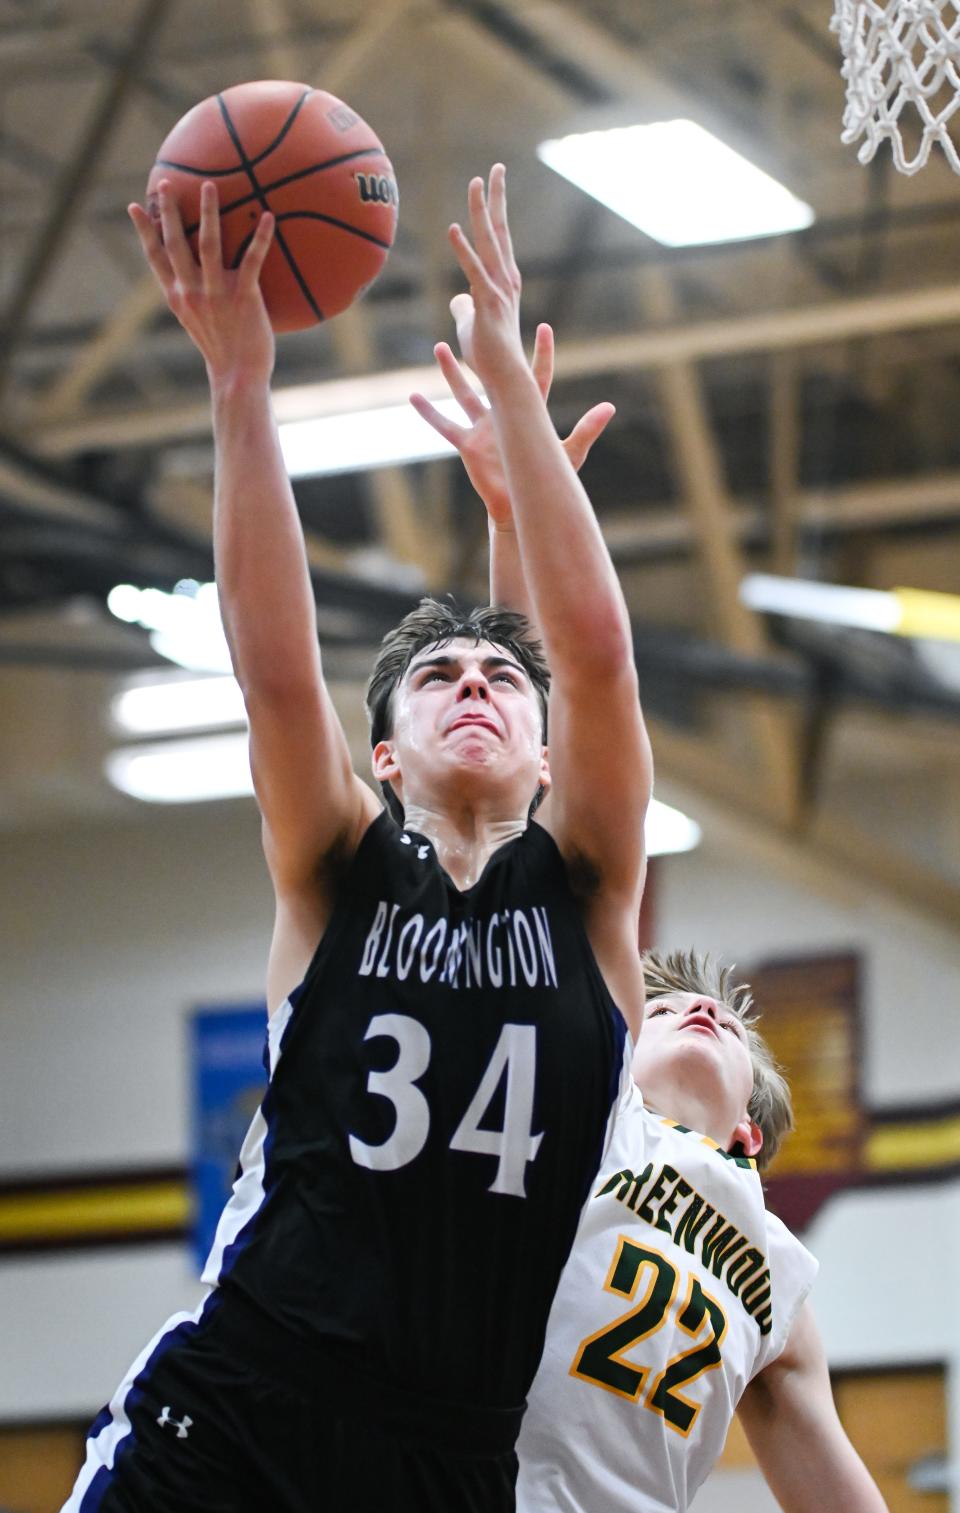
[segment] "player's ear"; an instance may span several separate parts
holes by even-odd
[[[538,785],[543,791],[544,799],[549,792],[552,785],[552,780],[549,763],[549,749],[545,744],[541,751],[540,770],[538,778]]]
[[[763,1145],[763,1135],[759,1126],[746,1115],[736,1126],[729,1149],[731,1154],[741,1154],[748,1157],[756,1157]]]
[[[392,742],[388,740],[381,740],[374,748],[372,754],[372,768],[374,776],[379,783],[390,782],[400,777],[400,765]]]

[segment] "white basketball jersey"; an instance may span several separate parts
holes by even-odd
[[[636,1088],[617,1118],[610,1146],[584,1210],[550,1315],[543,1357],[531,1391],[519,1443],[518,1513],[683,1513],[720,1455],[736,1405],[749,1381],[783,1350],[794,1318],[816,1275],[817,1262],[776,1217],[767,1212],[755,1162],[729,1156],[711,1140],[646,1110]]]

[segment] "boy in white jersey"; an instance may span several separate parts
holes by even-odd
[[[721,1453],[734,1412],[738,1413],[761,1469],[785,1513],[815,1513],[842,1507],[846,1513],[883,1513],[885,1503],[838,1421],[825,1357],[806,1299],[818,1263],[765,1206],[759,1170],[769,1162],[792,1122],[788,1089],[753,1024],[750,993],[705,958],[681,954],[644,957],[648,1000],[633,1063],[635,1084],[616,1120],[614,1137],[592,1189],[551,1313],[544,1353],[520,1436],[519,1513],[683,1513]]]
[[[545,1348],[519,1439],[518,1513],[683,1513],[721,1453],[734,1412],[738,1413],[762,1471],[785,1513],[883,1513],[886,1504],[841,1426],[833,1401],[826,1359],[806,1298],[818,1268],[815,1260],[765,1206],[759,1171],[770,1162],[793,1121],[788,1089],[752,1020],[750,991],[695,953],[661,958],[651,953],[644,958],[647,1003],[633,1062],[634,1083],[621,1105],[551,1311]],[[437,359],[470,424],[459,427],[417,395],[417,410],[456,446],[489,513],[492,599],[519,609],[530,607],[512,526],[509,491],[488,416],[446,344],[439,345]],[[610,417],[613,407],[596,406],[564,445],[577,468]],[[539,327],[533,368],[545,397],[552,377],[552,331]],[[463,355],[470,359],[473,311],[462,295],[452,305]]]

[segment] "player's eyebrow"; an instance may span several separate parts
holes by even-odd
[[[460,666],[462,661],[456,654],[438,653],[411,664],[407,672],[407,677],[412,677],[416,672],[425,668]],[[514,660],[500,655],[492,655],[482,659],[481,666],[485,672],[501,667],[510,667],[523,677],[527,676],[524,668]]]

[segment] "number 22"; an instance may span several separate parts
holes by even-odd
[[[650,1368],[629,1363],[622,1354],[663,1327],[676,1294],[679,1278],[678,1270],[662,1254],[621,1236],[604,1288],[633,1300],[643,1275],[646,1288],[638,1305],[582,1342],[570,1368],[571,1375],[634,1401],[661,1415],[669,1426],[686,1437],[693,1428],[702,1406],[683,1396],[679,1390],[722,1363],[720,1345],[727,1330],[727,1319],[718,1302],[703,1290],[698,1279],[691,1275],[686,1297],[677,1314],[677,1325],[694,1339],[707,1323],[709,1338],[671,1359],[647,1389]]]

